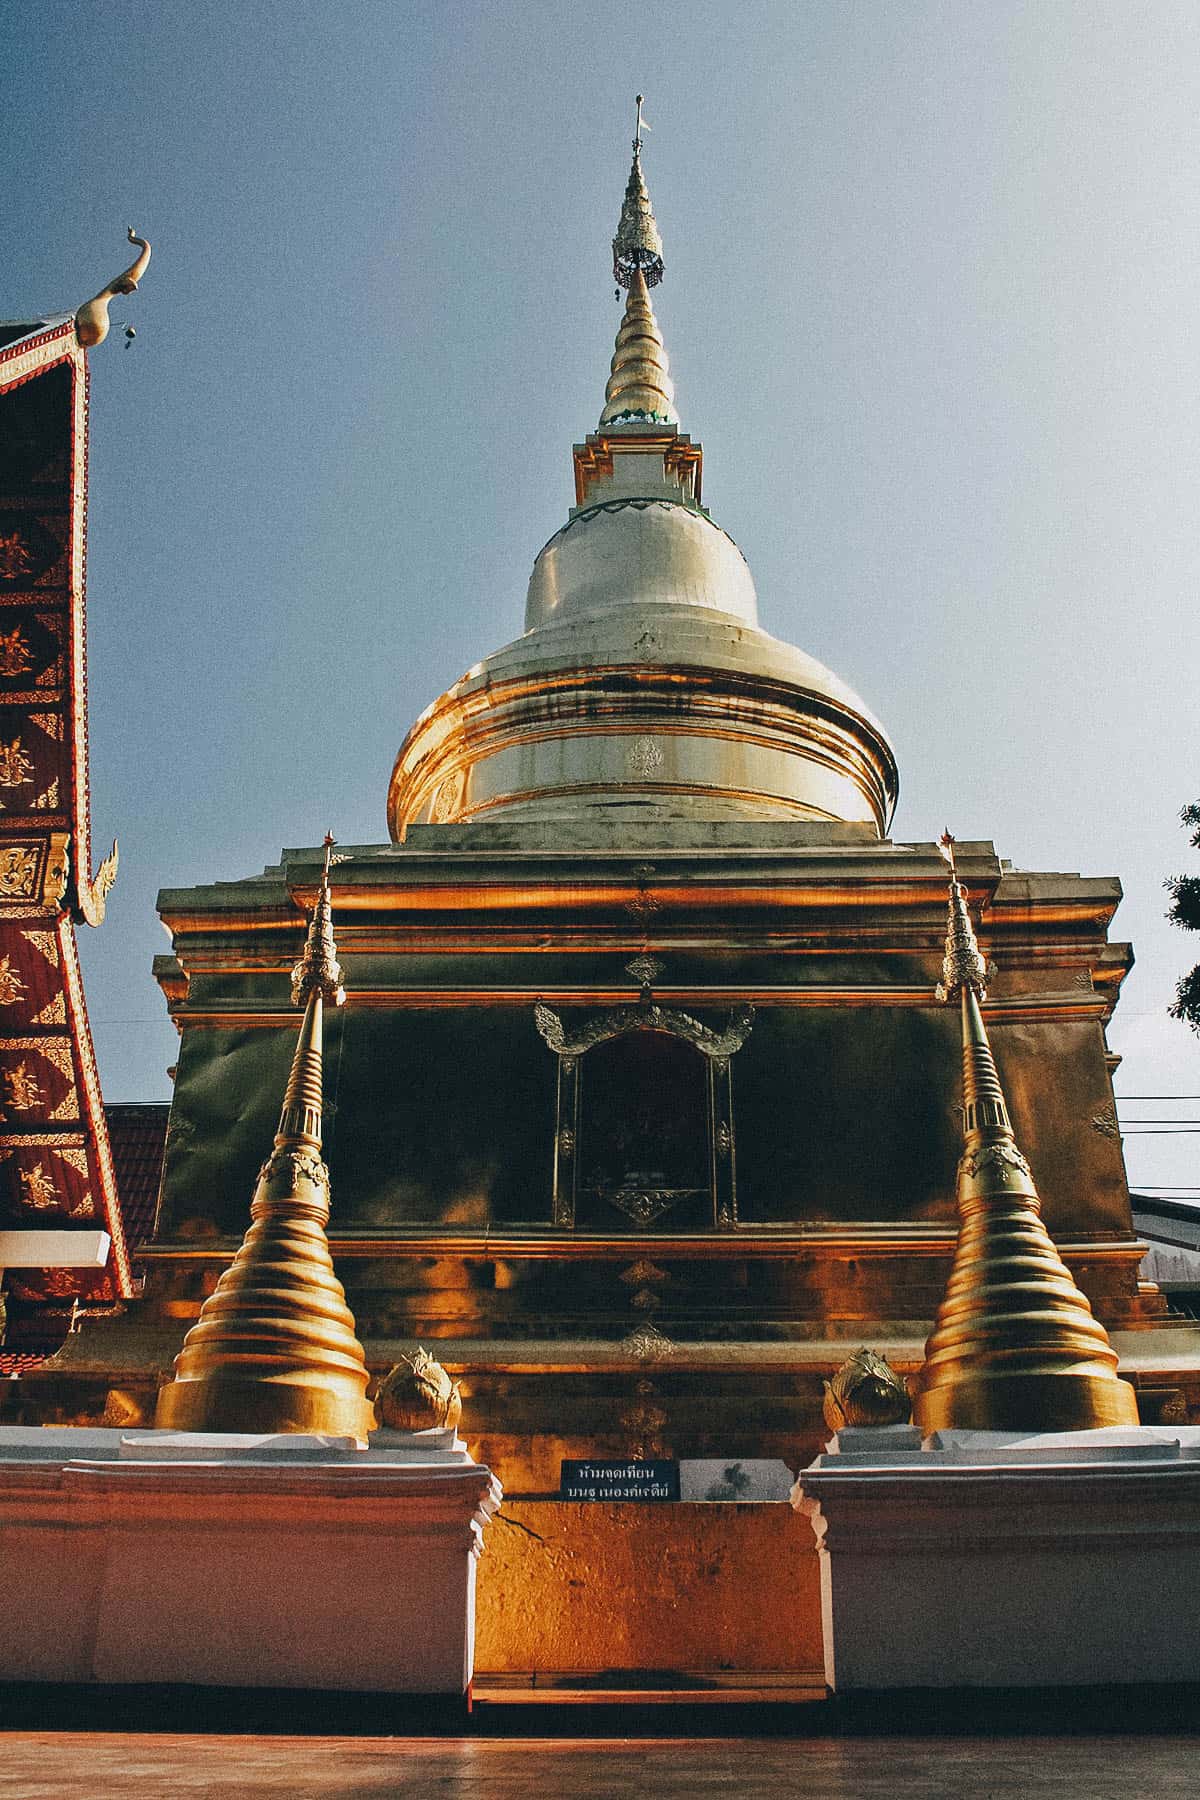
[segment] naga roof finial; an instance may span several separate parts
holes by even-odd
[[[85,348],[96,347],[105,340],[110,327],[108,308],[114,296],[131,294],[136,291],[150,260],[151,247],[148,241],[136,234],[133,227],[129,225],[127,233],[129,242],[139,246],[139,254],[130,267],[114,279],[98,294],[79,308],[75,316],[76,333],[79,344]]]

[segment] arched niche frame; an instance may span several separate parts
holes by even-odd
[[[704,1149],[709,1204],[706,1221],[717,1228],[732,1229],[737,1223],[736,1150],[732,1096],[731,1062],[753,1029],[754,1007],[747,1005],[734,1009],[720,1032],[683,1012],[656,1004],[645,991],[637,1004],[566,1021],[550,1007],[540,1002],[533,1010],[537,1030],[558,1061],[553,1184],[553,1223],[570,1230],[575,1228],[580,1176],[581,1124],[585,1117],[585,1064],[588,1053],[610,1041],[639,1033],[658,1033],[683,1042],[703,1057],[708,1141]],[[683,1198],[696,1192],[634,1179],[603,1195],[640,1228],[648,1229]]]

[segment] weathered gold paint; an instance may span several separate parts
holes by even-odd
[[[714,1675],[723,1670],[785,1672],[819,1679],[822,1661],[818,1559],[811,1531],[786,1503],[683,1503],[664,1506],[507,1501],[488,1531],[477,1579],[476,1674],[664,1669]]]

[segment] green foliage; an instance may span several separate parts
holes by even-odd
[[[1200,877],[1189,877],[1179,876],[1166,883],[1173,900],[1167,916],[1173,921],[1188,930],[1200,930]]]
[[[1200,932],[1200,876],[1181,875],[1170,879],[1166,884],[1172,900],[1167,917],[1185,929]],[[1178,981],[1175,1000],[1168,1010],[1171,1016],[1181,1020],[1200,1033],[1200,962]],[[1190,828],[1189,841],[1194,848],[1200,849],[1200,801],[1183,808],[1180,817],[1185,827]]]

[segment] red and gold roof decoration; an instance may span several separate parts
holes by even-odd
[[[115,854],[92,880],[88,770],[85,606],[88,372],[75,321],[69,318],[4,330],[0,350],[0,1214],[9,1225],[102,1226],[113,1242],[105,1270],[13,1271],[7,1285],[17,1300],[117,1299],[134,1291],[75,943],[73,918],[99,924],[115,869]]]

